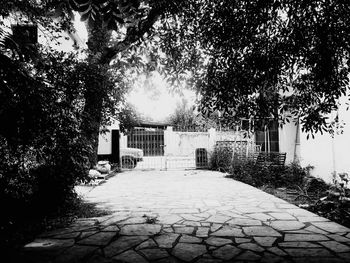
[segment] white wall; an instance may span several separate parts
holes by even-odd
[[[99,135],[98,148],[98,154],[100,154],[107,155],[112,153],[112,130],[119,130],[119,123],[118,121],[114,121],[111,126],[108,126],[107,128],[107,132]]]
[[[285,152],[286,154],[286,164],[288,164],[292,162],[298,160],[295,160],[295,157],[298,158],[300,154],[299,140],[297,140],[297,136],[299,137],[301,136],[297,133],[298,127],[295,122],[291,121],[290,123],[286,123],[283,127],[279,127],[279,148],[280,152]]]
[[[170,126],[164,133],[164,142],[166,146],[165,149],[165,156],[194,156],[196,148],[204,148],[208,151],[212,149],[209,149],[210,143],[209,139],[210,139],[210,132],[173,132]]]
[[[310,164],[316,168],[312,171],[312,175],[321,177],[323,179],[328,182],[332,182],[332,172],[335,171],[338,173],[345,172],[350,173],[350,112],[346,110],[345,99],[343,99],[342,104],[339,110],[339,119],[344,121],[347,124],[343,130],[343,134],[337,134],[333,140],[329,134],[319,135],[321,134],[316,134],[314,139],[310,138],[306,140],[306,134],[301,133],[301,164],[305,166]]]

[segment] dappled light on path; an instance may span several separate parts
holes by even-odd
[[[190,171],[131,171],[118,174],[105,183],[85,193],[85,200],[96,203],[98,207],[112,211],[111,215],[97,218],[79,219],[70,227],[43,234],[25,247],[24,252],[27,258],[38,260],[43,259],[54,259],[54,262],[224,262],[232,260],[236,261],[281,262],[346,262],[350,260],[350,229],[318,216],[250,186],[224,177],[223,173],[208,171],[192,170]]]

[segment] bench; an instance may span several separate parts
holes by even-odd
[[[267,165],[265,164],[276,166],[284,166],[286,158],[286,153],[274,152],[260,152],[256,160],[256,164],[261,165]]]

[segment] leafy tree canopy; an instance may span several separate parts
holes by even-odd
[[[226,0],[154,1],[68,0],[66,1],[40,1],[40,8],[37,1],[30,1],[22,8],[28,10],[28,6],[54,13],[63,17],[69,16],[72,10],[79,11],[88,26],[90,61],[102,65],[110,64],[111,60],[133,47],[140,47],[142,43],[148,43],[149,59],[147,67],[158,63],[163,65],[162,69],[174,79],[190,79],[202,96],[201,109],[204,113],[218,110],[228,117],[280,118],[280,120],[299,119],[306,132],[332,131],[332,120],[328,120],[328,114],[336,109],[339,97],[346,94],[348,87],[349,35],[349,3],[345,0],[318,0],[312,1],[272,0],[234,1]],[[96,101],[87,99],[87,105],[92,105],[101,113],[102,107]],[[100,123],[101,117],[96,115],[96,123]],[[86,97],[90,96],[92,92],[87,92]],[[6,4],[11,7],[16,4]],[[13,1],[19,3],[23,1]]]
[[[163,39],[162,46],[166,54],[173,59],[167,63],[174,73],[184,76],[190,73],[198,92],[202,95],[201,108],[203,112],[221,111],[227,117],[279,118],[281,122],[293,119],[299,119],[305,132],[332,132],[334,122],[328,117],[331,112],[337,109],[339,97],[346,95],[349,88],[350,14],[350,5],[348,1],[318,0],[313,1],[273,0],[263,1],[197,0],[188,2],[188,6],[170,23],[163,25],[159,35]]]

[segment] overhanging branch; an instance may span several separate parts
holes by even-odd
[[[112,59],[119,53],[127,49],[134,43],[141,39],[145,33],[149,32],[162,13],[166,9],[156,8],[152,8],[152,9],[146,19],[142,20],[137,27],[133,27],[128,29],[126,36],[122,41],[117,42],[114,46],[106,48],[104,54],[101,56],[100,63],[105,64],[109,64]]]

